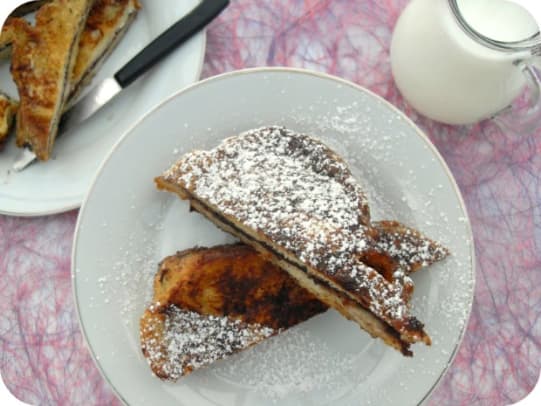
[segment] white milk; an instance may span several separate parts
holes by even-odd
[[[391,61],[393,74],[398,88],[415,109],[433,119],[451,124],[463,124],[472,123],[491,116],[508,106],[524,87],[526,80],[522,70],[513,62],[530,56],[528,52],[509,52],[493,49],[477,41],[465,32],[452,12],[448,0],[413,0],[404,11],[395,27],[391,47]],[[530,37],[538,31],[536,22],[521,6],[502,0],[457,0],[464,18],[470,26],[483,35],[499,41],[519,41]]]
[[[457,0],[460,11],[466,21],[470,26],[481,34],[487,37],[498,41],[511,42],[520,41],[528,38],[537,33],[538,29],[536,22],[528,11],[524,8],[515,3],[503,0]]]

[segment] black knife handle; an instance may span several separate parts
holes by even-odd
[[[204,0],[199,4],[193,10],[161,34],[134,57],[117,72],[114,76],[120,86],[124,89],[177,47],[208,24],[229,4],[229,0]]]

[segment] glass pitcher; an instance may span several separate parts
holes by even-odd
[[[538,125],[541,118],[540,99],[540,80],[534,64],[541,53],[541,36],[535,20],[526,10],[514,3],[503,0],[412,0],[400,17],[394,31],[391,46],[391,58],[392,70],[397,86],[405,98],[416,110],[432,119],[449,124],[471,124],[498,114],[501,121],[505,124],[510,120],[520,120],[521,124]],[[529,106],[509,115],[512,103],[526,88],[530,88]]]

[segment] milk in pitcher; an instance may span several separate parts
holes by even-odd
[[[487,118],[506,108],[519,94],[526,84],[526,77],[519,67],[521,61],[531,58],[531,49],[527,46],[519,46],[523,41],[537,38],[539,30],[535,20],[525,9],[514,3],[501,0],[413,0],[406,8],[396,24],[391,45],[391,61],[394,78],[400,91],[416,110],[433,119],[450,124],[468,124]]]

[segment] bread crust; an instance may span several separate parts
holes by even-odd
[[[194,248],[179,252],[162,260],[154,279],[152,304],[147,308],[140,321],[140,333],[142,350],[154,374],[164,380],[175,380],[201,367],[247,348],[265,339],[327,310],[326,306],[307,291],[299,286],[287,273],[272,264],[250,247],[242,244],[235,244],[204,248]],[[168,349],[173,347],[170,342],[184,334],[195,334],[203,347],[212,341],[213,347],[222,348],[214,354],[194,354],[190,349],[174,354]],[[205,327],[217,321],[227,329],[231,335],[244,333],[244,339],[229,343],[213,341],[217,332],[211,337]],[[174,329],[169,326],[175,317],[183,317],[184,323],[177,323]],[[198,331],[186,331],[188,323],[200,324]]]
[[[184,156],[162,175],[155,179],[158,188],[176,193],[181,199],[189,200],[192,208],[201,213],[221,228],[234,235],[268,257],[273,263],[287,271],[300,284],[329,306],[338,310],[347,318],[355,321],[373,336],[382,338],[384,342],[401,351],[405,355],[412,355],[408,345],[417,342],[432,343],[422,323],[410,314],[409,301],[413,291],[413,282],[407,275],[422,266],[445,257],[449,252],[442,247],[439,257],[425,247],[432,246],[421,234],[396,222],[371,223],[367,202],[360,188],[342,159],[322,143],[305,135],[277,126],[252,130],[225,140],[217,147],[209,151],[195,151]]]
[[[70,81],[70,88],[66,110],[74,102],[81,91],[91,80],[107,56],[111,53],[127,31],[141,7],[140,3],[136,0],[95,0],[95,3],[91,9],[79,42],[79,50]]]
[[[60,117],[69,93],[69,82],[77,55],[80,35],[84,27],[93,0],[56,0],[41,7],[36,15],[36,23],[33,27],[25,20],[18,18],[13,19],[15,34],[13,41],[11,72],[18,89],[20,102],[17,118],[17,146],[22,147],[29,146],[40,160],[49,160],[57,131]]]

